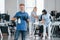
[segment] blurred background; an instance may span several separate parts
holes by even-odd
[[[0,39],[3,40],[10,40],[8,39],[13,40],[14,39],[14,35],[16,26],[16,22],[15,21],[11,21],[11,18],[15,16],[13,15],[15,15],[18,10],[19,12],[19,4],[23,3],[24,5],[25,3],[25,11],[28,12],[29,16],[30,16],[32,11],[35,6],[37,7],[37,14],[38,16],[42,14],[42,10],[45,9],[46,9],[48,14],[49,12],[53,18],[51,19],[53,23],[52,22],[53,26],[52,24],[53,28],[52,29],[52,34],[55,34],[53,35],[51,40],[60,40],[60,0],[0,0]],[[29,35],[30,37],[29,32],[28,30],[27,35],[28,33],[27,38],[25,39],[29,40],[29,36],[28,38]],[[54,25],[54,23],[55,23],[55,24]],[[29,28],[28,27],[28,29],[29,29]],[[19,39],[20,39],[20,38],[19,37]],[[40,40],[40,39],[39,38],[39,40]]]

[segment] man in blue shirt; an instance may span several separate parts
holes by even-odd
[[[29,21],[29,17],[27,13],[26,13],[24,9],[25,9],[25,5],[24,4],[20,4],[19,7],[20,7],[20,11],[15,14],[17,15],[13,16],[15,17],[11,19],[14,20],[18,19],[16,20],[18,20],[16,27],[17,27],[14,40],[18,40],[20,32],[22,36],[21,35],[22,39],[23,40],[25,40],[27,28],[27,22]],[[20,20],[19,21],[19,19],[20,19]]]

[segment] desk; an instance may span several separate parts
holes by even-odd
[[[51,27],[52,25],[52,36],[54,31],[54,30],[56,26],[59,26],[60,29],[60,21],[54,21],[56,22],[52,22]],[[55,36],[56,36],[56,35],[55,34]]]
[[[60,25],[60,21],[54,21],[56,22],[52,22],[52,25]]]
[[[51,28],[53,28],[53,31],[55,27],[58,26],[59,26],[60,29],[60,21],[54,21],[56,22],[52,22],[51,26],[55,26]]]
[[[1,40],[3,40],[3,36],[1,30],[2,26],[6,27],[5,26],[5,23],[0,23],[0,30]]]
[[[32,33],[32,31],[31,33],[32,29],[31,31],[32,25],[31,21],[30,23],[29,21],[29,33],[31,38],[32,34],[31,36]],[[42,22],[40,22],[39,21],[32,24],[35,25],[35,29],[38,27],[38,25],[44,25],[40,23]],[[35,33],[35,30],[33,32],[34,34]],[[38,32],[39,32],[39,31],[38,30]],[[36,35],[34,35],[34,36],[35,36]]]
[[[8,22],[4,23],[0,23],[0,32],[1,38],[3,38],[2,31],[1,33],[1,28],[2,28],[5,27],[3,28],[7,27],[8,28],[7,31],[8,29],[8,34],[11,35],[8,24],[10,23]]]
[[[51,28],[52,28],[54,29],[51,29],[52,31],[51,35],[53,35],[53,32],[56,25],[60,26],[60,21],[56,21],[51,23]],[[44,25],[40,23],[42,22],[36,22],[32,24],[37,25]],[[29,32],[31,35],[31,26],[32,28],[31,23],[30,21],[29,28]],[[36,25],[36,27],[37,27],[37,26]],[[55,27],[53,27],[53,26],[54,26]]]

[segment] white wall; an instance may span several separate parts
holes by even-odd
[[[5,0],[5,12],[7,12],[7,10],[9,15],[11,15],[12,18],[15,14],[17,12],[17,10],[19,10],[19,5],[20,3],[25,3],[25,0],[19,0],[17,1],[17,0]],[[45,9],[50,13],[50,11],[55,10],[56,9],[57,11],[60,11],[60,5],[59,4],[60,4],[60,0],[56,0],[56,3],[55,3],[55,0],[46,0],[44,1],[44,7],[45,7]],[[17,3],[18,2],[18,3]],[[56,4],[56,5],[55,5]]]
[[[17,0],[5,0],[5,12],[7,13],[8,10],[8,14],[12,17],[14,16],[17,10]]]
[[[60,11],[60,0],[45,0],[44,2],[45,6],[44,4],[46,10],[50,13],[50,11],[55,10]]]
[[[55,0],[45,0],[44,3],[45,9],[49,12],[53,10],[55,10]]]
[[[60,7],[59,3],[60,5],[60,0],[44,0],[44,6],[45,8],[49,13],[53,10],[58,10],[56,11],[60,12]],[[19,0],[18,4],[19,3],[25,3],[25,0]]]
[[[60,0],[56,0],[56,9],[59,13],[60,11]]]
[[[0,13],[5,13],[5,0],[0,0]]]
[[[5,12],[7,13],[8,10],[8,14],[12,17],[9,18],[12,18],[16,13],[19,9],[19,4],[21,3],[25,3],[25,1],[23,0],[5,0]]]

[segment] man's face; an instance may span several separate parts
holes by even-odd
[[[23,11],[25,10],[25,6],[20,6],[20,10]]]

